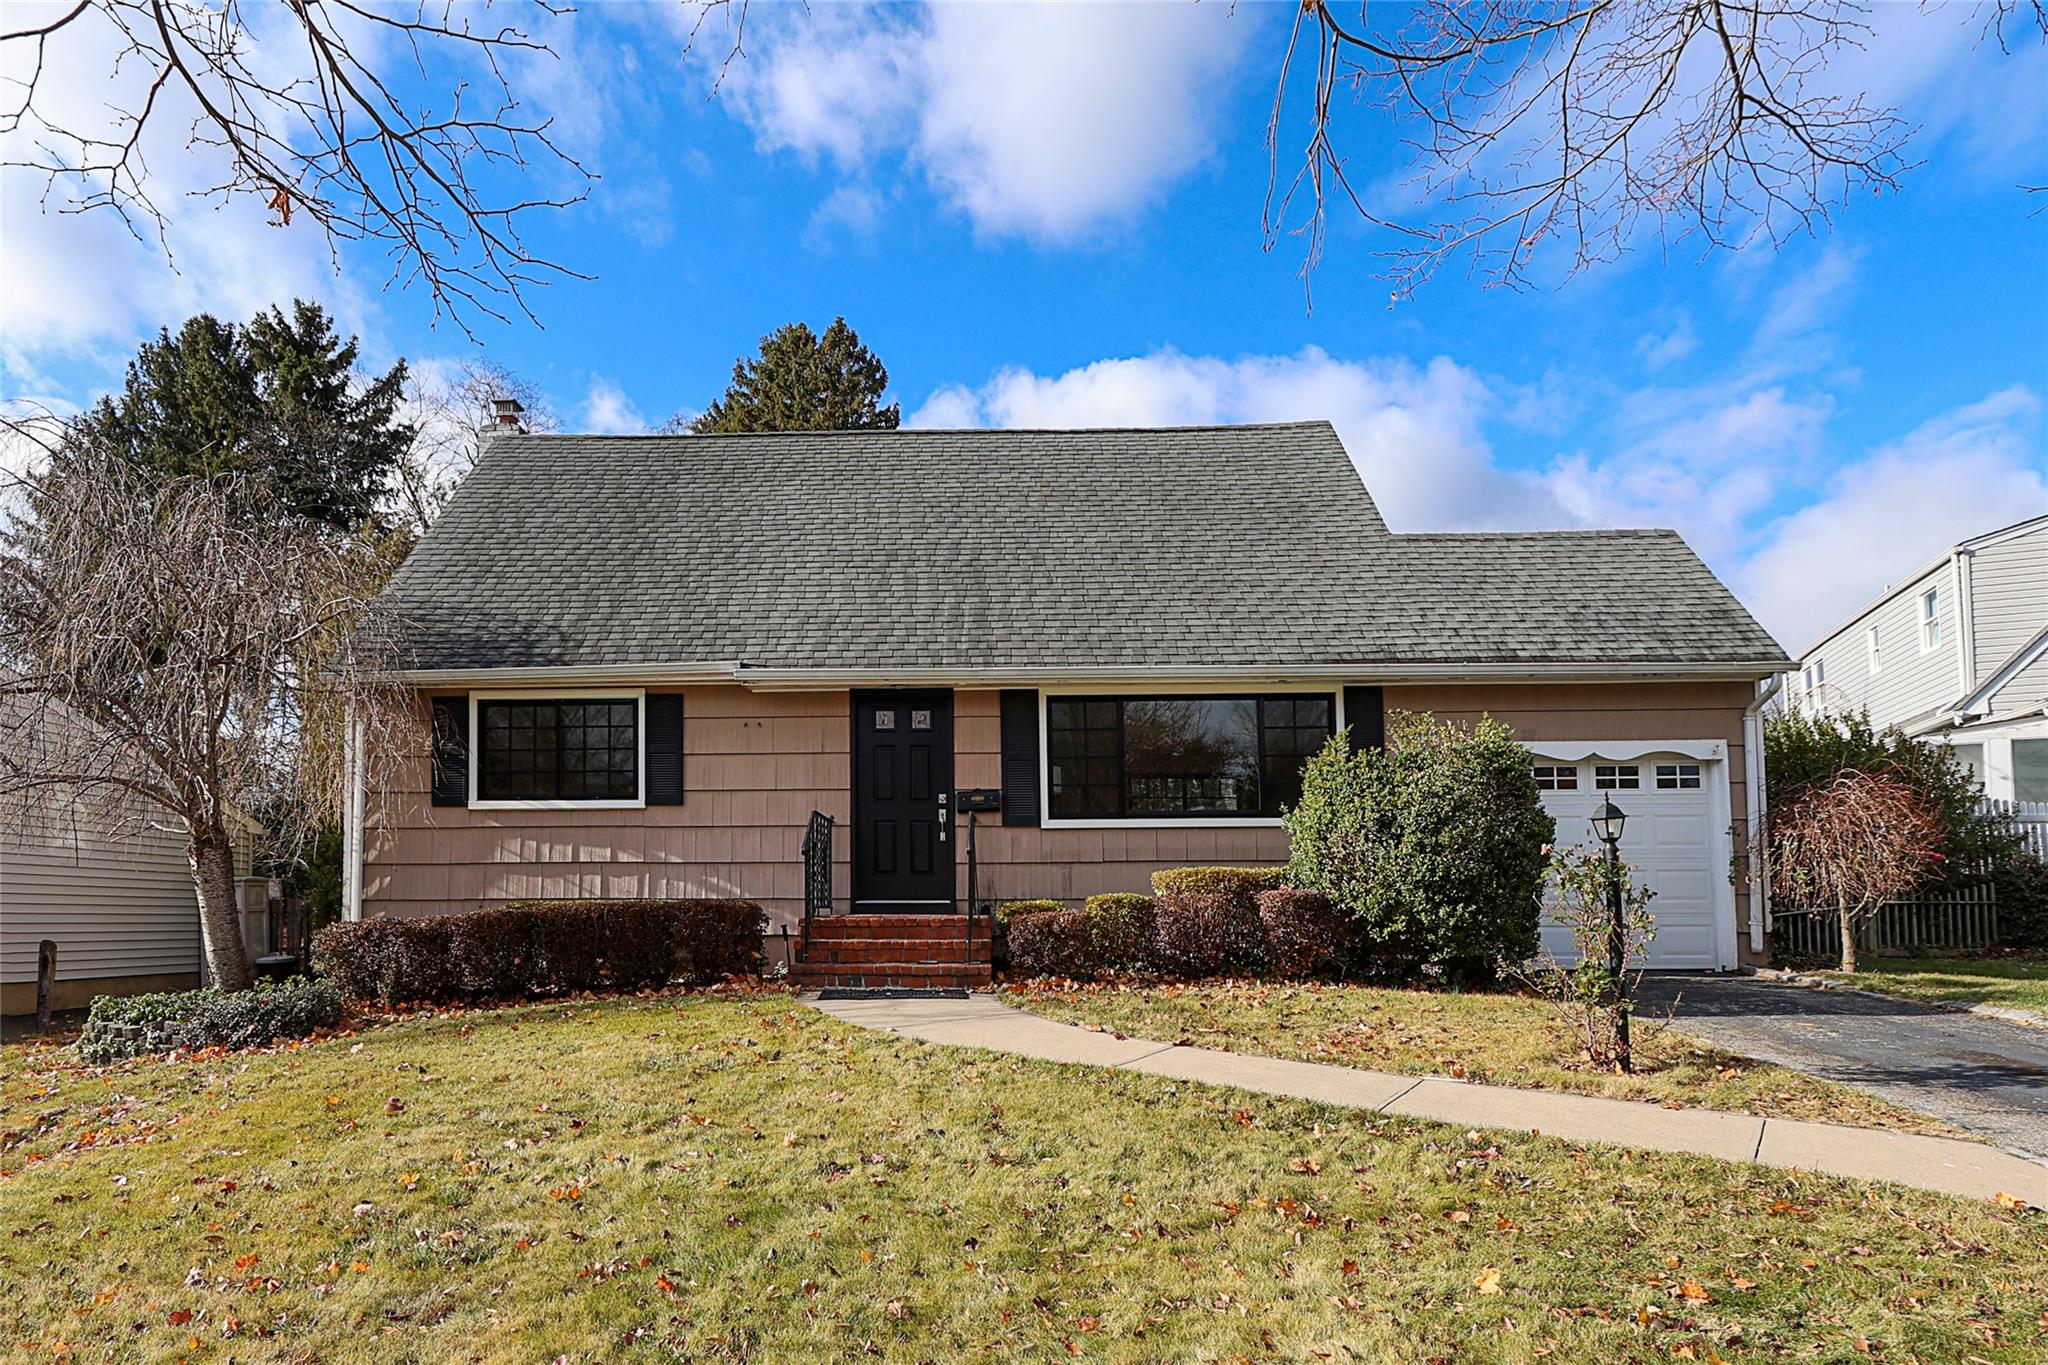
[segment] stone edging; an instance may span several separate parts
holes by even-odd
[[[1847,984],[1825,977],[1781,968],[1755,967],[1744,973],[1765,980],[1771,980],[1818,990],[1848,992],[1945,1012],[1977,1015],[2048,1031],[2048,1016],[2033,1011],[1984,1003],[1968,1004],[1960,1002],[1923,1000],[1890,993],[1864,986]]]

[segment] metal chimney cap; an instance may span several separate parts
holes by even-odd
[[[524,410],[523,406],[516,398],[501,397],[490,400],[496,425],[516,427],[520,425]]]

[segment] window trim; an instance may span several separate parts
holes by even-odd
[[[1942,643],[1941,602],[1940,588],[1938,584],[1925,590],[1918,595],[1919,609],[1920,651],[1923,655],[1939,649]]]
[[[1883,658],[1879,625],[1873,622],[1866,627],[1867,670],[1873,676],[1882,672]]]
[[[468,694],[471,742],[469,747],[468,808],[478,810],[574,811],[646,809],[647,786],[646,688],[642,687],[603,687],[595,688],[556,688],[473,691]],[[482,752],[479,703],[489,701],[561,702],[593,699],[632,700],[636,707],[636,796],[631,799],[481,799],[478,794]]]
[[[1245,829],[1284,828],[1283,817],[1252,815],[1163,815],[1152,813],[1123,816],[1059,817],[1052,815],[1049,743],[1049,701],[1056,699],[1089,698],[1123,701],[1168,698],[1254,698],[1288,695],[1328,697],[1332,703],[1333,735],[1347,731],[1343,694],[1344,681],[1328,683],[1292,684],[1176,684],[1168,682],[1142,689],[1106,689],[1100,686],[1044,688],[1038,690],[1039,785],[1041,828],[1074,830],[1232,828]]]

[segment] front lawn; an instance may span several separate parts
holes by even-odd
[[[1637,1025],[1637,1073],[1627,1076],[1580,1066],[1581,1047],[1560,1024],[1549,1005],[1526,995],[1246,982],[1141,985],[1028,982],[1005,988],[1005,999],[1025,1009],[1065,1021],[1099,1026],[1127,1035],[1405,1074],[1440,1075],[1505,1086],[1560,1091],[1761,1115],[1960,1136],[1952,1127],[1849,1086],[1729,1053],[1663,1026]]]
[[[1853,975],[1831,972],[1822,974],[1842,984],[1918,1001],[1995,1005],[2031,1011],[2048,1017],[2048,957],[2012,957],[1990,958],[1874,959],[1868,968]]]
[[[57,1050],[8,1047],[0,1086],[1,1354],[33,1359],[352,1360],[1102,1360],[1739,1359],[2038,1360],[2048,1348],[2043,1216],[1992,1204],[1695,1158],[1507,1138],[1109,1071],[938,1048],[851,1028],[779,996],[669,996],[421,1019],[290,1049],[81,1071]]]

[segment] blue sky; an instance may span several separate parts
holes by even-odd
[[[1396,530],[1674,524],[1791,648],[1958,537],[2048,510],[2048,212],[2015,186],[2048,181],[2048,53],[2038,41],[2007,57],[1980,45],[1969,14],[1892,5],[1840,76],[1920,125],[1903,190],[1843,205],[1830,235],[1702,258],[1698,243],[1638,241],[1622,262],[1523,292],[1483,288],[1454,264],[1411,299],[1391,305],[1369,229],[1340,212],[1307,309],[1298,239],[1262,244],[1266,122],[1288,9],[1256,6],[754,10],[746,56],[712,97],[715,43],[686,58],[687,6],[598,4],[548,30],[562,54],[525,88],[601,178],[589,198],[533,234],[543,252],[593,275],[533,295],[542,323],[481,329],[482,350],[542,385],[571,428],[628,431],[715,397],[734,359],[781,322],[846,316],[887,363],[907,420],[929,424],[1109,425],[1331,417]],[[8,395],[75,407],[114,381],[136,339],[201,307],[236,316],[300,293],[326,298],[376,355],[440,364],[476,349],[373,260],[344,249],[338,276],[312,234],[265,227],[253,202],[178,209],[179,273],[111,225],[39,212],[34,187],[10,171],[4,190],[4,363]],[[1370,110],[1343,110],[1341,136],[1374,202],[1400,205],[1400,157]],[[167,149],[162,174],[198,185],[207,168]]]

